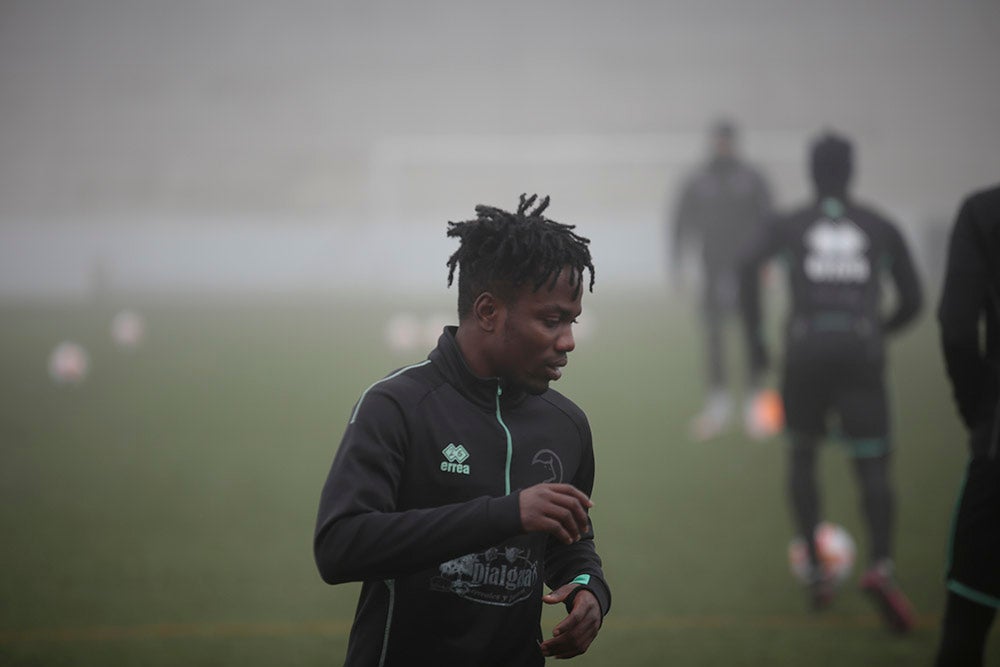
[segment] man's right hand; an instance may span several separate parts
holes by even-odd
[[[519,507],[522,526],[526,532],[547,532],[565,544],[571,544],[579,540],[581,536],[589,530],[589,522],[587,510],[594,505],[585,494],[571,485],[567,484],[543,483],[519,491]]]

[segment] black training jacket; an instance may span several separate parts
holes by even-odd
[[[944,358],[960,414],[970,431],[972,454],[1000,459],[1000,320],[1000,186],[969,196],[962,204],[954,225],[949,245],[947,267],[938,315]],[[980,343],[980,323],[985,322],[985,335]]]
[[[537,396],[502,388],[497,378],[476,378],[467,367],[455,340],[455,328],[447,327],[426,361],[400,369],[366,389],[355,406],[321,495],[313,552],[321,575],[327,583],[363,581],[345,664],[350,666],[447,665],[543,665],[539,648],[543,583],[553,588],[577,579],[593,592],[606,614],[610,606],[610,595],[594,545],[592,528],[578,543],[566,546],[542,533],[523,534],[520,520],[517,490],[542,482],[569,482],[590,496],[595,472],[591,432],[583,411],[554,389]]]
[[[879,365],[884,363],[884,337],[899,330],[916,318],[922,303],[922,290],[907,246],[896,225],[871,209],[847,200],[829,198],[774,220],[748,248],[741,264],[741,298],[744,321],[755,369],[759,371],[767,363],[762,339],[759,297],[759,269],[772,256],[785,259],[789,283],[791,306],[786,328],[786,352],[802,359],[848,354],[858,363]],[[883,280],[890,277],[897,293],[892,313],[883,313]]]

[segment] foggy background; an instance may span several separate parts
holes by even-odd
[[[815,665],[930,664],[944,598],[944,549],[966,450],[941,360],[933,314],[948,229],[964,194],[1000,180],[1000,3],[996,0],[815,0],[452,2],[439,1],[0,0],[0,378],[0,619],[0,664],[328,664],[344,651],[358,588],[320,585],[310,548],[317,494],[352,405],[374,378],[423,357],[454,313],[455,290],[446,290],[447,221],[470,219],[479,202],[513,209],[521,192],[552,195],[546,214],[591,238],[598,283],[574,335],[591,338],[558,386],[591,415],[600,481],[594,513],[616,608],[583,665],[735,664],[788,666],[807,654]],[[736,424],[715,443],[692,444],[687,422],[702,405],[703,341],[696,310],[669,287],[667,223],[684,177],[707,157],[707,129],[722,115],[739,124],[743,155],[764,172],[782,209],[812,196],[805,168],[808,142],[827,127],[852,137],[857,150],[856,196],[896,219],[911,242],[928,297],[920,324],[895,344],[889,373],[896,424],[901,578],[922,616],[911,641],[883,643],[870,603],[846,587],[835,615],[821,622],[806,614],[785,554],[791,531],[783,494],[783,442],[751,442]],[[823,464],[824,512],[858,537],[859,559],[867,552],[851,467]],[[731,366],[743,370],[742,341],[730,340]]]
[[[780,206],[811,195],[804,171],[807,141],[824,127],[839,130],[857,141],[856,195],[900,220],[927,272],[940,258],[943,230],[966,191],[1000,180],[1000,4],[993,0],[693,2],[289,2],[1,1],[0,9],[0,297],[80,298],[99,290],[274,292],[362,289],[444,291],[445,260],[455,245],[444,237],[446,221],[471,218],[478,202],[512,208],[521,191],[552,195],[551,218],[575,224],[593,240],[600,287],[650,285],[666,280],[666,220],[683,174],[704,157],[708,124],[722,114],[735,119],[742,131],[743,154],[767,174]]]

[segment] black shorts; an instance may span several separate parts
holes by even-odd
[[[782,389],[786,426],[790,432],[810,436],[836,435],[844,438],[856,445],[858,457],[885,454],[889,443],[889,419],[888,400],[882,364],[865,364],[833,358],[796,360],[792,358],[787,361],[783,374]]]
[[[1000,609],[1000,460],[975,457],[970,460],[954,517],[948,557],[947,586],[949,590],[975,602]]]

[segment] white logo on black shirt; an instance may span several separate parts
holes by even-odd
[[[510,606],[530,597],[539,579],[538,565],[531,557],[530,551],[516,546],[491,547],[483,552],[467,555],[439,564],[439,575],[430,579],[431,590],[452,593],[467,600],[489,605]]]
[[[862,230],[851,221],[846,219],[835,221],[825,218],[816,222],[806,233],[805,240],[808,252],[804,262],[805,275],[814,282],[859,283],[867,281],[871,274],[870,262],[865,253],[869,245],[869,240]]]

